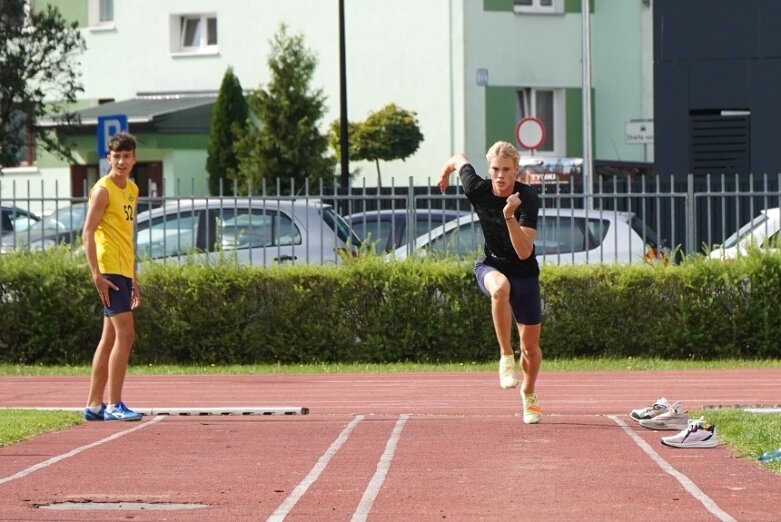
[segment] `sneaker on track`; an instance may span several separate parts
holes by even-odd
[[[106,404],[102,402],[99,412],[95,412],[86,406],[83,412],[84,419],[87,421],[103,421],[106,408]]]
[[[679,401],[671,405],[664,397],[663,397],[650,406],[645,408],[634,409],[630,412],[630,416],[633,420],[638,421],[646,419],[650,419],[667,412],[676,407],[680,406]]]
[[[526,394],[521,391],[521,396],[523,403],[523,421],[527,424],[535,424],[540,422],[542,414],[542,410],[538,404],[536,393]]]
[[[137,421],[142,419],[143,414],[130,410],[124,403],[120,401],[113,410],[106,409],[104,415],[104,421]]]
[[[709,448],[716,447],[719,442],[715,430],[715,426],[708,423],[702,417],[697,420],[690,419],[687,428],[674,435],[667,437],[662,437],[661,442],[665,445],[678,448]]]
[[[518,387],[518,382],[515,370],[515,360],[514,355],[502,355],[499,364],[499,371],[500,387],[507,389]]]
[[[690,418],[688,414],[677,401],[675,404],[671,405],[671,409],[652,418],[648,419],[642,419],[638,421],[640,425],[646,428],[656,430],[669,430],[678,431],[687,429]]]

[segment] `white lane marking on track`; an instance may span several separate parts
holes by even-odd
[[[621,427],[650,458],[664,471],[676,479],[684,488],[687,492],[701,503],[711,513],[719,520],[723,522],[737,522],[734,518],[723,510],[695,484],[685,475],[677,470],[660,456],[648,443],[639,436],[623,421],[614,415],[607,416]]]
[[[361,522],[366,520],[374,502],[385,479],[395,452],[396,447],[403,429],[410,415],[401,414],[387,442],[384,452],[378,462],[376,472],[369,483],[357,508],[352,518],[352,522]]]
[[[165,417],[157,417],[147,422],[143,422],[134,427],[117,433],[92,443],[74,449],[68,452],[51,458],[38,464],[34,465],[7,477],[0,478],[0,485],[15,480],[22,478],[34,472],[52,465],[63,460],[74,456],[82,452],[119,438],[126,435],[155,423],[162,421]]]
[[[325,468],[331,459],[346,441],[355,426],[364,419],[364,415],[359,415],[349,423],[326,451],[318,460],[307,476],[294,489],[286,499],[266,520],[273,522],[283,521],[313,482],[314,483]]]

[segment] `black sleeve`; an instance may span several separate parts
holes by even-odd
[[[474,168],[471,164],[468,163],[463,165],[459,171],[459,175],[466,195],[468,196],[474,192],[483,180],[476,172]]]

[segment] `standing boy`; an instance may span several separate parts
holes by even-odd
[[[475,263],[475,275],[481,291],[491,299],[492,318],[501,353],[499,366],[500,386],[510,389],[517,386],[514,354],[511,342],[511,321],[515,317],[520,339],[520,365],[523,375],[521,394],[523,402],[523,421],[528,424],[540,423],[542,411],[537,402],[535,386],[542,359],[542,353],[539,345],[541,330],[541,304],[539,280],[539,266],[535,256],[534,243],[539,205],[537,194],[530,186],[516,181],[520,156],[512,144],[500,141],[491,146],[486,155],[489,167],[490,179],[480,178],[465,154],[456,154],[443,165],[438,186],[444,192],[448,185],[450,173],[458,171],[466,195],[478,216],[485,239],[484,257]]]
[[[88,209],[82,233],[84,249],[94,283],[104,308],[102,335],[93,357],[89,394],[84,414],[85,420],[128,421],[140,420],[143,415],[129,409],[122,401],[121,396],[130,354],[135,338],[133,311],[140,303],[141,298],[136,276],[134,222],[139,188],[129,177],[136,162],[136,141],[129,133],[119,133],[110,138],[108,145],[108,160],[111,167],[109,174],[99,179],[90,192]],[[107,388],[107,403],[102,402]]]

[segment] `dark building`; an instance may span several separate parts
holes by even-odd
[[[781,104],[778,99],[781,82],[781,0],[654,0],[654,85],[655,169],[658,174],[685,177],[687,173],[704,174],[777,175],[781,170]]]

